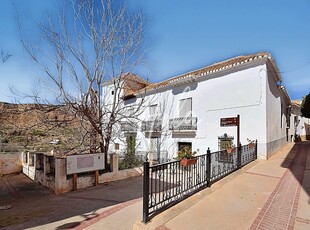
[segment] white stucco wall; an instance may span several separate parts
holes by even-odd
[[[268,77],[266,80],[266,114],[267,128],[266,132],[267,136],[266,143],[267,158],[268,158],[285,144],[291,141],[292,129],[287,126],[286,117],[286,111],[290,106],[289,102],[287,101],[283,92],[279,87],[277,83],[277,78],[274,71],[270,68],[268,71]]]
[[[266,103],[267,100],[266,91],[268,91],[266,84],[267,80],[266,62],[262,61],[239,69],[239,71],[216,73],[206,79],[184,85],[177,86],[158,90],[145,97],[144,111],[140,116],[140,120],[149,120],[149,110],[146,106],[156,104],[159,106],[159,113],[163,119],[161,135],[141,132],[138,128],[137,135],[137,151],[146,151],[150,150],[150,135],[159,136],[161,140],[161,150],[167,150],[170,158],[174,156],[178,150],[178,142],[192,142],[192,149],[198,152],[198,154],[205,154],[209,147],[212,151],[218,151],[218,137],[226,133],[231,136],[234,136],[234,142],[237,146],[237,127],[220,127],[220,118],[227,117],[236,117],[239,113],[241,126],[240,131],[240,140],[242,144],[247,144],[247,139],[258,140],[258,154],[259,158],[266,158],[267,146],[267,132]],[[179,100],[187,98],[192,98],[192,116],[198,118],[198,127],[196,132],[192,133],[172,133],[168,128],[170,119],[179,117]],[[126,148],[124,133],[119,134],[119,142],[121,146],[121,151]],[[126,105],[130,106],[135,104],[138,99],[126,100]],[[110,149],[113,151],[113,145]]]
[[[288,101],[285,95],[277,86],[277,82],[279,78],[268,59],[261,59],[254,62],[247,63],[232,69],[215,72],[204,77],[199,78],[195,77],[195,81],[190,81],[186,83],[160,88],[148,93],[145,97],[145,102],[142,108],[143,112],[139,118],[142,121],[150,120],[149,107],[147,106],[157,104],[159,107],[159,117],[162,117],[162,133],[148,133],[137,130],[137,141],[136,151],[150,151],[150,137],[159,137],[161,144],[161,151],[168,151],[169,158],[175,156],[178,150],[178,142],[192,142],[192,149],[200,154],[205,154],[209,147],[212,151],[218,151],[218,136],[222,136],[225,133],[234,137],[234,144],[237,145],[237,127],[220,127],[220,118],[240,116],[240,140],[241,144],[247,144],[247,139],[258,140],[258,158],[265,159],[270,156],[288,141],[291,141],[291,137],[294,133],[294,129],[291,116],[291,127],[287,130],[285,113]],[[181,99],[192,98],[192,116],[198,118],[198,129],[194,132],[187,132],[177,133],[169,130],[169,119],[175,118],[179,118],[179,104]],[[124,131],[117,135],[120,146],[120,151],[125,151],[126,145]],[[142,98],[136,98],[125,101],[126,106],[131,106],[136,104]],[[283,108],[283,113],[281,116],[281,103]],[[113,151],[114,144],[109,148]],[[141,122],[137,123],[141,126]]]

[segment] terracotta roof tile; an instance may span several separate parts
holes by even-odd
[[[260,52],[260,53],[241,56],[236,57],[220,62],[216,63],[212,65],[201,68],[175,77],[170,78],[161,82],[156,83],[147,85],[146,87],[138,92],[147,91],[160,88],[188,79],[189,80],[197,78],[199,76],[204,76],[210,74],[228,69],[247,63],[260,59],[265,58],[271,58],[271,55],[267,52]]]

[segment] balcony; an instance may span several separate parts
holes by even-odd
[[[121,122],[121,131],[126,132],[136,132],[138,128],[137,124],[132,122]]]
[[[162,120],[150,120],[148,121],[142,121],[141,131],[144,132],[160,132],[162,129]]]
[[[169,130],[178,131],[196,131],[197,129],[197,117],[180,117],[182,118],[178,118],[170,119],[169,122]]]

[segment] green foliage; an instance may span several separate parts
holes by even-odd
[[[136,141],[136,137],[134,136],[128,136],[126,140],[127,144],[127,151],[125,155],[123,160],[121,160],[119,164],[119,168],[120,170],[133,168],[136,167],[143,165],[143,161],[138,158],[135,153]]]
[[[304,97],[301,104],[301,112],[303,117],[310,118],[310,93]]]
[[[133,168],[142,166],[143,165],[143,161],[136,156],[133,152],[127,152],[124,157],[124,159],[119,162],[119,169],[121,170]]]
[[[187,146],[185,147],[177,153],[177,158],[175,159],[180,160],[184,158],[189,159],[195,158],[194,157],[195,153],[196,154],[195,150],[193,153],[190,147],[188,146]]]

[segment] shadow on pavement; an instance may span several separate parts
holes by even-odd
[[[80,220],[72,219],[72,223],[67,223],[56,227],[53,225],[52,229],[69,229],[78,226],[82,222],[94,218],[98,216],[98,210],[142,197],[142,185],[143,181],[142,177],[138,177],[130,178],[125,180],[102,184],[98,186],[67,193],[60,195],[56,195],[42,186],[32,181],[22,174],[10,175],[0,178],[0,205],[12,205],[12,208],[7,210],[0,210],[0,228],[4,230],[7,229],[22,229],[34,227],[51,223],[78,216]]]
[[[292,174],[298,182],[304,191],[307,193],[308,197],[310,197],[310,171],[306,170],[307,156],[307,152],[310,148],[310,141],[304,141],[302,142],[296,142],[284,161],[282,162],[281,166],[285,168],[288,168]],[[310,203],[310,198],[308,201],[309,205]],[[293,158],[292,160],[292,156],[294,156]]]

